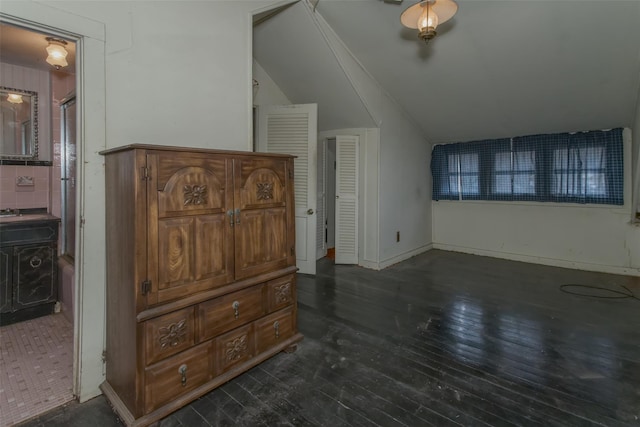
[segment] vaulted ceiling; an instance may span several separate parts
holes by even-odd
[[[318,14],[329,24],[360,63],[421,129],[426,139],[434,143],[472,140],[533,134],[633,126],[640,86],[640,1],[591,0],[512,0],[508,1],[458,0],[459,10],[453,19],[438,28],[438,36],[427,45],[417,39],[415,32],[400,25],[400,13],[414,2],[406,0],[399,3],[380,0],[318,0],[316,8],[302,0],[254,27],[254,56],[293,103],[317,102],[319,106],[319,125],[321,130],[372,125],[372,121],[324,39],[313,23],[313,13]]]

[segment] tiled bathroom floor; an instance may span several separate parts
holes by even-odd
[[[60,313],[0,327],[0,427],[11,426],[52,409],[72,400],[73,356],[73,327],[65,317]]]

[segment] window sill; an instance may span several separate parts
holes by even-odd
[[[522,201],[511,201],[489,200],[470,200],[432,200],[433,203],[438,204],[458,204],[462,203],[469,204],[494,205],[515,206],[529,206],[555,208],[567,208],[582,209],[586,208],[593,209],[603,209],[612,211],[615,213],[629,215],[630,207],[623,205],[589,204],[568,203],[558,202],[544,202]],[[640,222],[640,218],[637,218],[636,221]]]

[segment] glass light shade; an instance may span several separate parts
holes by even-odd
[[[439,24],[441,24],[449,20],[454,16],[458,9],[458,5],[452,0],[425,0],[408,7],[401,15],[401,23],[408,28],[417,29],[422,28],[420,24],[424,21],[421,18],[423,14],[430,13],[436,14],[434,29]]]
[[[23,103],[22,95],[19,94],[9,93],[7,97],[7,99],[10,103],[17,104]]]
[[[420,31],[430,28],[435,29],[439,23],[438,16],[432,9],[430,5],[425,6],[427,7],[423,7],[423,11],[419,18],[418,22],[417,27]]]
[[[66,58],[68,53],[65,48],[62,42],[54,40],[50,40],[48,45],[46,49],[48,53],[48,58],[47,56],[46,62],[56,67],[57,70],[68,65]]]

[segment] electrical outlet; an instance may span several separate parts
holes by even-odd
[[[396,233],[396,242],[400,242],[400,233],[398,230]]]

